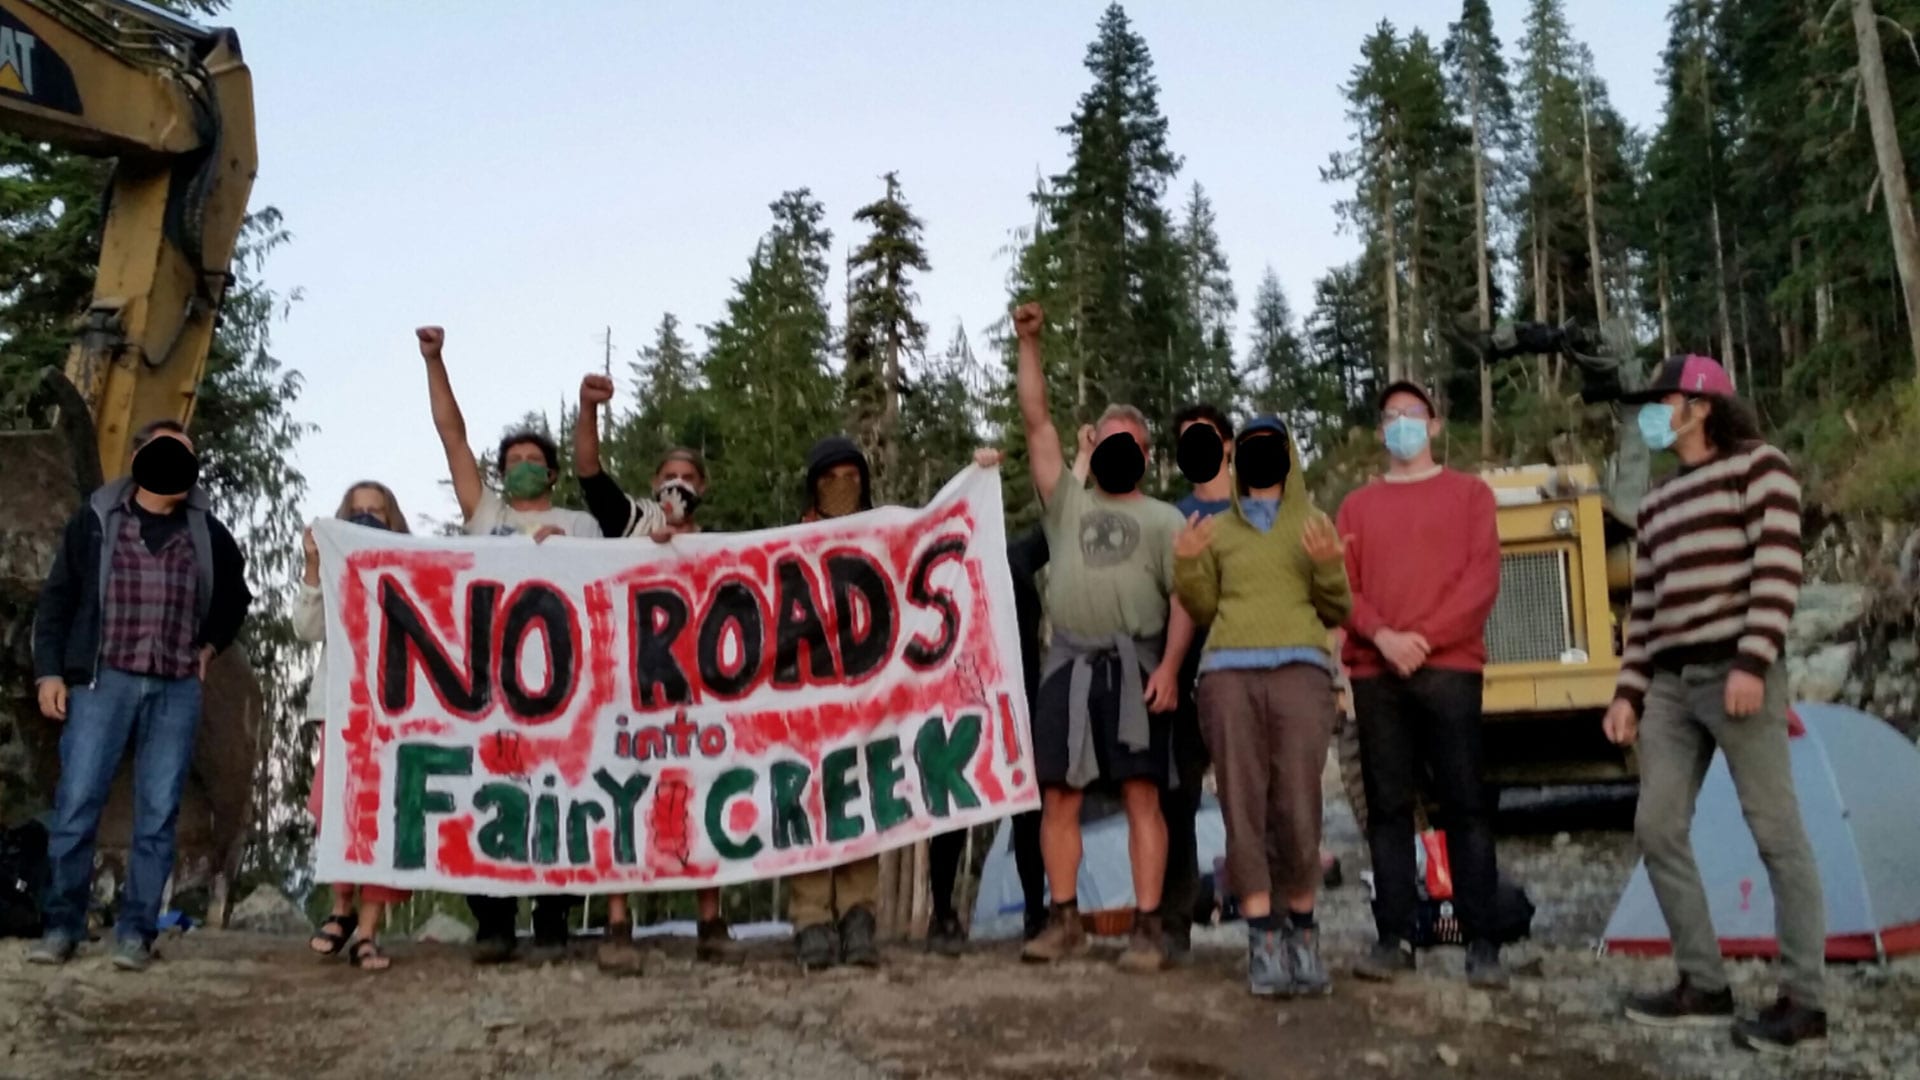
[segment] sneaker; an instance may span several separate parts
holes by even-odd
[[[470,953],[471,961],[475,966],[492,966],[507,963],[513,959],[516,949],[516,943],[513,938],[499,937],[484,937],[475,939]]]
[[[1353,967],[1353,976],[1366,981],[1384,983],[1392,982],[1404,975],[1413,973],[1418,967],[1413,947],[1409,942],[1398,939],[1383,939],[1375,944]]]
[[[741,947],[731,936],[728,922],[723,918],[701,920],[697,925],[696,959],[705,963],[732,963],[742,960]]]
[[[129,972],[145,972],[152,962],[153,956],[150,945],[144,941],[133,939],[121,939],[116,942],[111,959],[112,966],[119,970]]]
[[[1292,980],[1285,967],[1285,953],[1281,946],[1278,933],[1272,929],[1260,930],[1249,927],[1248,948],[1248,975],[1250,992],[1257,997],[1276,997],[1287,993]]]
[[[596,948],[596,965],[602,973],[613,976],[639,976],[645,973],[645,955],[634,938],[631,923],[610,923],[606,929],[606,937]]]
[[[1148,974],[1161,971],[1167,966],[1168,958],[1161,915],[1136,910],[1130,944],[1119,958],[1118,965],[1121,971],[1134,974]]]
[[[949,913],[935,917],[928,930],[927,947],[929,952],[949,957],[958,957],[964,954],[966,946],[966,932],[957,914]]]
[[[1826,1011],[1800,1006],[1784,995],[1752,1020],[1742,1020],[1734,1025],[1733,1036],[1736,1045],[1765,1055],[1785,1055],[1802,1045],[1824,1042],[1829,1034]]]
[[[871,909],[863,905],[856,907],[842,915],[839,923],[840,955],[843,963],[870,968],[880,966],[881,959],[876,940],[877,926],[875,916]]]
[[[832,924],[820,923],[800,928],[795,937],[796,959],[803,972],[831,968],[839,962],[839,939]]]
[[[1510,985],[1509,974],[1501,962],[1499,946],[1489,941],[1471,942],[1467,948],[1465,968],[1467,981],[1470,987],[1481,990],[1494,991],[1507,990]]]
[[[1283,966],[1290,977],[1289,997],[1323,997],[1332,994],[1332,981],[1320,954],[1317,929],[1296,927],[1290,924],[1281,933],[1281,946],[1284,956]]]
[[[1051,963],[1085,951],[1087,941],[1076,901],[1069,902],[1051,905],[1046,926],[1043,931],[1024,946],[1021,953],[1022,962]]]
[[[1734,1015],[1734,1000],[1730,989],[1708,992],[1695,988],[1687,977],[1683,976],[1675,987],[1663,993],[1630,997],[1625,1006],[1625,1015],[1629,1020],[1651,1027],[1670,1028],[1718,1026],[1730,1022]]]
[[[26,958],[28,963],[39,965],[54,966],[61,965],[72,959],[77,950],[77,943],[61,934],[49,932],[43,938],[27,951]]]

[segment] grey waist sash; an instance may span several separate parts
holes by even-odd
[[[1119,659],[1121,690],[1119,697],[1118,741],[1127,749],[1139,753],[1150,746],[1149,719],[1141,673],[1143,661],[1148,668],[1158,668],[1165,643],[1164,635],[1138,640],[1122,632],[1107,637],[1085,638],[1055,628],[1042,667],[1043,683],[1063,667],[1071,666],[1068,702],[1068,762],[1066,780],[1070,787],[1083,788],[1100,778],[1089,713],[1093,661],[1110,655]]]

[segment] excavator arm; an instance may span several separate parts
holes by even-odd
[[[137,0],[0,0],[0,129],[81,153],[115,158],[93,300],[82,320],[64,372],[92,415],[100,471],[109,478],[125,471],[130,435],[152,419],[190,420],[257,164],[251,78],[232,30],[205,28]]]
[[[136,0],[0,0],[0,131],[79,153],[113,159],[93,297],[78,326],[64,374],[50,371],[40,401],[54,406],[55,425],[0,433],[0,644],[27,641],[37,593],[53,561],[64,523],[93,485],[127,470],[130,436],[150,420],[191,420],[256,168],[251,78],[233,31],[202,27]],[[248,821],[263,708],[261,692],[242,649],[218,656],[207,678],[200,733],[178,820],[176,886],[210,881],[215,922],[223,918],[225,883],[236,870]],[[10,827],[46,808],[59,771],[59,726],[43,719],[35,706],[23,649],[0,647],[0,828]],[[117,861],[130,837],[131,787],[124,768],[104,811],[99,834],[103,857]]]

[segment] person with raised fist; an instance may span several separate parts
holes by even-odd
[[[465,421],[451,385],[443,354],[446,332],[436,325],[417,328],[416,336],[427,374],[431,413],[446,456],[453,489],[462,514],[464,530],[468,535],[529,536],[542,540],[550,536],[599,537],[602,530],[591,514],[554,506],[551,492],[560,475],[558,446],[543,433],[528,428],[511,431],[500,440],[494,464],[501,492],[489,489],[469,443]]]
[[[558,535],[595,539],[603,533],[593,514],[554,506],[551,492],[559,477],[559,448],[545,434],[528,428],[511,431],[500,440],[494,464],[502,490],[499,494],[488,488],[468,440],[465,421],[452,387],[443,356],[446,331],[436,325],[417,328],[416,338],[426,369],[432,417],[443,447],[466,534],[474,536],[530,536],[537,542]],[[512,959],[517,949],[518,899],[472,895],[467,902],[478,923],[472,957],[476,964],[498,964]],[[545,962],[564,958],[570,937],[567,914],[577,900],[561,896],[542,896],[533,905],[535,956]]]
[[[654,471],[652,499],[629,496],[601,465],[598,409],[612,400],[616,389],[612,378],[602,374],[587,374],[582,380],[579,395],[580,408],[574,427],[574,470],[590,511],[607,538],[645,538],[657,543],[669,543],[674,537],[702,531],[695,515],[707,492],[707,471],[700,455],[687,448],[670,449]],[[609,894],[606,935],[595,956],[601,972],[617,975],[643,974],[646,958],[634,939],[630,907],[625,894]],[[741,954],[722,911],[719,888],[697,889],[696,957],[710,964],[737,960]]]
[[[1029,302],[1012,313],[1019,344],[1017,388],[1032,477],[1041,500],[1050,561],[1046,600],[1053,631],[1033,712],[1036,770],[1043,795],[1042,848],[1052,898],[1048,925],[1021,953],[1030,962],[1052,962],[1082,951],[1086,943],[1076,896],[1082,850],[1080,813],[1088,789],[1119,790],[1126,813],[1136,910],[1131,940],[1120,960],[1122,970],[1145,973],[1161,970],[1168,960],[1161,909],[1168,840],[1159,798],[1171,775],[1170,713],[1178,706],[1178,676],[1192,637],[1192,622],[1173,600],[1173,538],[1182,525],[1177,510],[1140,492],[1151,445],[1145,416],[1133,406],[1113,404],[1100,416],[1088,460],[1095,487],[1087,489],[1069,473],[1047,400],[1041,345],[1044,312]]]

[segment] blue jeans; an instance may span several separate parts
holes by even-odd
[[[78,942],[85,939],[98,825],[120,762],[132,743],[134,790],[133,833],[127,876],[118,910],[117,939],[150,942],[154,939],[162,892],[174,866],[176,825],[183,786],[191,761],[203,701],[199,678],[166,679],[103,668],[92,686],[73,687],[60,744],[61,767],[48,843],[51,882],[43,909],[47,931]]]

